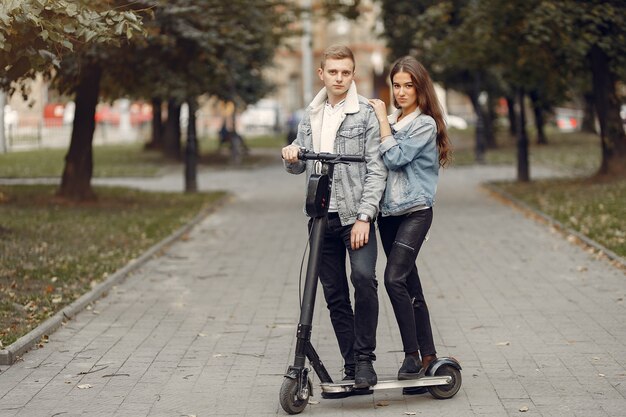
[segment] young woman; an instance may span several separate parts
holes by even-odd
[[[431,328],[429,315],[416,265],[416,258],[432,222],[434,198],[437,186],[439,166],[444,167],[449,160],[450,146],[442,111],[429,74],[419,62],[411,57],[404,57],[395,62],[390,74],[393,90],[393,104],[398,110],[387,117],[385,104],[380,100],[370,100],[380,124],[381,136],[380,152],[389,171],[385,190],[378,219],[381,239],[387,258],[384,280],[386,289],[391,300],[402,338],[405,358],[398,374],[398,380],[414,379],[422,376],[430,363],[437,358]]]

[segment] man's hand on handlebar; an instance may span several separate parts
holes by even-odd
[[[283,148],[282,149],[282,158],[289,163],[294,163],[298,161],[298,156],[301,148],[295,145],[289,145]]]

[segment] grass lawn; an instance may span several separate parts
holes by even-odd
[[[606,247],[622,257],[626,257],[626,179],[607,180],[593,177],[601,163],[600,139],[597,135],[578,132],[564,133],[548,129],[548,145],[536,145],[531,131],[530,138],[531,183],[497,182],[495,186]],[[473,140],[473,129],[464,131],[452,131],[451,136],[455,149],[455,158],[452,165],[465,165],[474,163]],[[500,135],[498,149],[488,150],[485,156],[486,164],[516,165],[516,148],[515,140],[507,135]],[[532,166],[538,165],[550,167],[566,179],[532,180]]]
[[[94,146],[94,177],[104,177],[127,176],[138,177],[155,176],[164,165],[171,164],[158,151],[145,151],[141,143],[126,145],[116,145]],[[0,177],[11,178],[61,177],[64,166],[64,159],[68,149],[50,148],[0,154]]]
[[[171,193],[152,193],[120,188],[97,187],[98,202],[75,204],[60,201],[54,196],[55,186],[0,186],[0,341],[5,347],[90,289],[93,284],[102,280],[194,217],[204,207],[215,204],[225,193],[203,193],[193,194]]]
[[[547,129],[548,145],[536,145],[532,131],[529,135],[529,156],[531,164],[547,166],[571,175],[582,176],[590,176],[594,174],[600,165],[601,157],[600,139],[597,135],[579,132],[565,133],[551,129]],[[464,131],[452,130],[450,136],[454,147],[453,160],[453,165],[470,165],[475,163],[474,142],[474,132],[472,128]],[[516,139],[505,133],[500,133],[497,139],[498,148],[487,150],[485,157],[485,163],[495,165],[516,165]]]
[[[157,176],[162,169],[170,167],[177,168],[184,162],[165,158],[160,151],[144,149],[143,143],[131,144],[94,146],[94,177],[150,177]],[[61,177],[64,166],[64,159],[68,149],[61,148],[50,148],[13,152],[0,155],[0,178],[24,178]],[[251,152],[242,159],[242,167],[249,167],[274,161],[271,155],[266,152],[257,152],[258,149],[276,149],[276,155],[280,155],[278,149],[284,145],[285,141],[284,135],[248,137],[246,143]],[[213,167],[223,167],[231,164],[229,150],[227,146],[220,150],[218,140],[214,137],[201,139],[199,144],[200,154],[199,162],[200,166]]]
[[[513,196],[557,220],[570,228],[579,232],[604,246],[622,257],[626,257],[626,179],[615,181],[595,181],[583,178],[561,179],[540,180],[527,183],[496,183],[495,185]]]

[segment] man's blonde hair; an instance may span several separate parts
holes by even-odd
[[[353,72],[355,68],[355,61],[353,53],[350,48],[344,45],[331,45],[324,51],[320,65],[323,70],[326,60],[329,59],[334,59],[338,60],[343,59],[350,59],[353,63]]]

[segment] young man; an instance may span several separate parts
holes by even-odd
[[[375,229],[373,224],[385,186],[387,172],[378,150],[380,142],[378,121],[374,112],[366,99],[358,95],[354,81],[355,63],[352,51],[344,46],[331,46],[324,52],[318,74],[325,86],[316,96],[306,110],[298,128],[298,134],[293,144],[282,149],[282,154],[287,172],[299,174],[306,170],[307,180],[316,167],[312,161],[303,162],[296,158],[301,147],[320,152],[365,155],[366,163],[339,164],[335,166],[334,177],[319,275],[333,326],[344,361],[345,380],[354,379],[356,388],[365,388],[377,384],[377,377],[372,364],[375,359],[376,333],[378,314],[377,281],[375,275],[377,252]],[[350,279],[355,289],[355,308],[353,313],[351,304],[345,263],[347,251],[349,256],[351,271]]]

